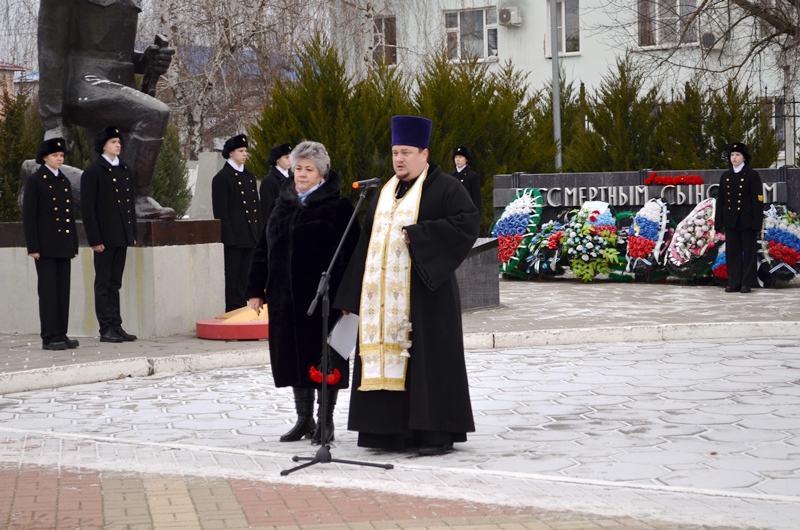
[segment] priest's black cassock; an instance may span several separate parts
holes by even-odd
[[[466,441],[466,433],[475,431],[470,399],[464,353],[460,298],[455,272],[470,251],[478,235],[479,213],[465,188],[458,180],[431,163],[422,191],[416,224],[405,227],[411,242],[409,246],[412,266],[410,293],[411,346],[404,391],[373,390],[360,392],[362,369],[360,355],[355,357],[348,428],[359,433],[358,446],[398,450],[425,444],[446,444]],[[379,194],[375,194],[366,216],[364,228],[334,303],[335,308],[358,313],[367,251]],[[401,182],[398,191],[400,197],[408,189],[408,183]]]

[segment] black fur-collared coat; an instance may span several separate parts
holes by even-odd
[[[277,388],[286,386],[316,388],[320,386],[310,379],[310,368],[320,364],[323,336],[321,302],[310,317],[306,313],[316,293],[322,274],[328,267],[353,211],[353,207],[348,200],[340,196],[341,179],[331,170],[325,183],[301,203],[293,186],[284,186],[274,204],[272,212],[253,255],[246,294],[248,298],[258,297],[264,299],[268,305],[269,323],[269,350],[274,381]],[[354,222],[332,271],[329,291],[330,301],[335,298],[343,274],[359,238],[360,232],[358,223]],[[349,384],[349,363],[332,349],[330,359],[341,374],[341,380],[334,388],[346,388]],[[342,313],[331,309],[328,332]]]

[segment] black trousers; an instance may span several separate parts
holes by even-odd
[[[253,248],[228,247],[224,249],[225,291],[225,312],[240,308],[246,305],[247,301],[245,297],[246,287],[250,266],[253,254]]]
[[[41,331],[40,335],[44,343],[63,341],[67,335],[69,315],[71,261],[69,258],[56,258],[40,257],[35,263],[38,279],[39,314]]]
[[[119,292],[121,288],[127,250],[126,246],[120,247],[105,247],[104,252],[94,252],[95,279],[94,284],[95,309],[101,335],[109,329],[121,325],[122,321],[120,313],[120,299]]]
[[[757,270],[757,240],[758,232],[754,230],[740,230],[727,227],[725,231],[726,241],[726,266],[728,274],[728,285],[735,288],[739,288],[743,286],[758,287]]]

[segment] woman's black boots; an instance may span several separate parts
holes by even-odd
[[[327,389],[325,419],[326,423],[325,444],[334,441],[334,433],[333,414],[337,399],[338,393],[338,389],[331,389]],[[322,445],[321,421],[323,413],[321,402],[321,390],[318,390],[317,393],[319,406],[317,415],[318,421],[311,440],[312,445]]]
[[[315,433],[316,426],[313,416],[314,388],[305,388],[293,387],[295,405],[297,414],[297,421],[293,428],[284,435],[280,437],[280,442],[291,442],[298,441]]]

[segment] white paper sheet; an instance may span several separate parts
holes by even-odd
[[[351,313],[352,314],[342,316],[333,328],[329,338],[329,344],[335,351],[345,359],[349,358],[355,348],[359,327],[359,319],[358,315]]]

